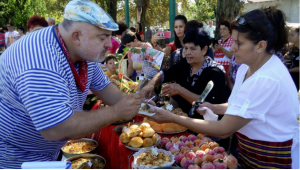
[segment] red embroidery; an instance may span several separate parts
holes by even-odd
[[[81,61],[80,64],[79,73],[78,75],[77,71],[72,62],[68,51],[59,32],[59,30],[57,26],[56,28],[59,39],[60,42],[64,53],[68,61],[74,76],[75,80],[77,84],[83,93],[85,91],[87,82],[88,80],[88,66],[86,61]]]

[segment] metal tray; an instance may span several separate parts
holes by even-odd
[[[63,153],[63,154],[66,158],[70,158],[71,157],[85,154],[89,153],[93,153],[95,152],[97,147],[98,147],[98,143],[94,140],[86,138],[82,138],[82,139],[75,140],[71,140],[66,143],[61,149],[61,150]],[[92,151],[84,153],[79,154],[75,154],[64,152],[64,150],[63,150],[66,145],[74,142],[88,142],[96,144],[96,146]]]

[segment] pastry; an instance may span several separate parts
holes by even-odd
[[[155,132],[152,128],[149,128],[144,131],[143,132],[143,136],[144,138],[151,137],[153,136]]]
[[[141,147],[143,144],[143,139],[140,137],[134,137],[130,140],[129,145],[136,148],[137,148]]]
[[[139,127],[135,128],[130,129],[130,134],[129,132],[130,137],[135,137],[139,135],[142,131]]]
[[[132,125],[128,128],[131,129],[138,128],[139,126],[135,124]]]
[[[153,146],[153,143],[152,138],[145,138],[143,141],[143,147],[148,147]]]
[[[120,136],[120,138],[119,138],[122,143],[128,143],[130,141],[130,137],[129,133],[125,132],[123,132]]]
[[[154,145],[157,141],[158,139],[158,134],[155,133],[152,137],[152,141]]]
[[[144,131],[148,128],[150,128],[150,124],[146,123],[142,123],[140,126],[141,130]]]

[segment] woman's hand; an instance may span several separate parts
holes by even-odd
[[[222,50],[223,47],[219,44],[215,44],[214,49],[218,50]]]
[[[177,116],[169,111],[159,108],[153,108],[152,111],[157,114],[155,114],[155,115],[147,117],[147,119],[152,120],[158,123],[166,123],[173,122],[173,117],[175,116]]]
[[[144,96],[148,94],[148,98],[151,98],[152,94],[154,90],[154,85],[150,83],[147,84],[147,85],[142,88],[140,92],[144,95]]]
[[[162,92],[164,96],[168,96],[169,97],[180,94],[181,90],[182,87],[178,84],[174,83],[170,84],[168,84],[162,87]]]
[[[214,107],[211,103],[207,102],[205,102],[201,104],[198,104],[199,108],[204,107],[206,107],[212,110],[213,112]],[[201,111],[197,109],[196,111],[201,115],[205,115],[206,114],[206,110],[201,110]],[[194,101],[192,105],[196,104],[195,103],[195,101]]]
[[[156,44],[158,40],[165,39],[164,35],[163,37],[159,35],[161,34],[159,33],[157,33],[153,35],[151,39],[152,44]]]

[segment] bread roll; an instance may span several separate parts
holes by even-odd
[[[143,130],[143,136],[144,138],[151,137],[154,135],[155,131],[151,128],[147,128],[144,132]]]
[[[150,124],[146,123],[142,123],[140,126],[141,130],[144,131],[148,128],[150,128]]]
[[[152,137],[153,146],[155,144],[156,144],[158,138],[158,134],[156,132]]]
[[[176,132],[175,126],[174,123],[164,123],[163,122],[162,127],[163,132]]]
[[[139,126],[135,124],[132,125],[128,128],[131,129],[138,128]]]
[[[152,138],[145,138],[143,141],[143,147],[148,147],[153,146],[153,143]]]
[[[143,123],[148,123],[152,128],[152,122],[154,122],[149,120],[145,117],[143,121]]]
[[[139,127],[137,128],[133,128],[131,129],[129,134],[131,138],[132,137],[135,137],[139,135],[142,131]]]
[[[175,131],[178,132],[186,130],[187,129],[183,126],[176,124],[174,124],[175,128]]]
[[[129,133],[125,132],[123,132],[120,136],[119,138],[122,143],[128,143],[130,141],[130,137]]]
[[[155,122],[152,122],[151,128],[155,131],[158,132],[162,132],[162,125]]]
[[[136,148],[137,148],[141,147],[143,144],[143,139],[140,137],[134,137],[130,140],[129,145]]]
[[[143,132],[139,132],[141,133],[137,136],[139,137],[143,137]]]

